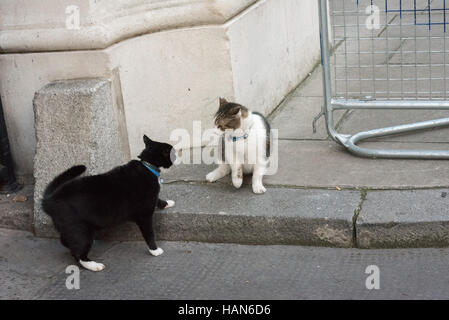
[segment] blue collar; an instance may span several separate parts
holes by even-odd
[[[231,136],[231,140],[234,142],[238,141],[239,140],[243,139],[243,140],[248,138],[249,134],[250,131],[253,125],[253,123],[252,123],[245,134],[241,136]]]
[[[241,139],[247,139],[248,137],[248,133],[247,133],[242,136],[237,137],[235,136],[232,137],[232,141],[235,142]]]
[[[140,162],[159,179],[159,183],[163,183],[163,179],[160,176],[160,170],[156,167],[147,162],[143,161]]]

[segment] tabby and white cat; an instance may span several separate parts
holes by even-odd
[[[262,114],[256,112],[252,112],[240,104],[229,102],[220,97],[220,105],[215,117],[215,124],[222,133],[218,150],[218,159],[219,167],[205,176],[208,182],[213,182],[227,175],[232,172],[232,183],[237,188],[241,187],[243,179],[243,173],[247,174],[252,173],[252,189],[254,193],[260,194],[266,191],[262,181],[269,165],[270,147],[270,125]]]

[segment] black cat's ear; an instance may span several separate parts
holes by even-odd
[[[221,98],[220,96],[219,100],[220,106],[228,103],[228,102],[225,98]]]
[[[145,135],[143,136],[143,140],[146,146],[150,145],[152,141],[152,140]]]

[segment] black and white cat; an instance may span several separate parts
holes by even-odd
[[[103,174],[78,178],[87,168],[82,165],[72,167],[55,178],[46,188],[42,205],[45,212],[51,217],[55,227],[60,234],[61,243],[70,250],[73,257],[85,268],[94,271],[102,271],[106,266],[89,259],[88,254],[93,243],[95,231],[107,227],[118,225],[130,220],[137,224],[149,248],[149,252],[155,256],[161,255],[164,251],[156,245],[153,227],[153,214],[156,207],[161,209],[174,206],[174,201],[170,200],[164,201],[159,199],[160,183],[160,167],[168,168],[173,164],[174,150],[171,145],[150,140],[147,136],[144,136],[145,148],[139,156],[141,161],[133,160],[108,172]]]
[[[223,132],[220,140],[218,166],[215,170],[206,175],[206,181],[213,182],[231,173],[232,173],[232,183],[237,188],[241,187],[243,179],[243,174],[247,174],[252,173],[252,189],[254,193],[259,194],[266,192],[266,188],[263,185],[263,176],[266,174],[269,163],[270,151],[270,126],[265,117],[261,114],[256,112],[252,112],[245,107],[239,104],[229,102],[220,97],[220,105],[215,117],[215,125]]]

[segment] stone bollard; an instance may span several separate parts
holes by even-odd
[[[83,164],[87,166],[87,174],[98,174],[129,161],[130,155],[123,105],[119,85],[112,86],[113,82],[103,79],[57,80],[40,89],[35,95],[34,100],[35,126],[37,143],[34,164],[35,190],[34,197],[34,229],[37,236],[56,236],[50,217],[41,208],[42,195],[49,182],[56,176],[74,165]]]

